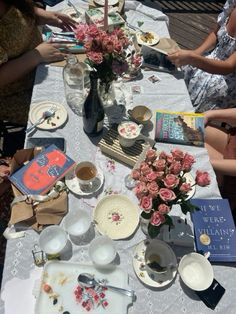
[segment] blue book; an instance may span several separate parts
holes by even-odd
[[[201,209],[198,211],[194,211],[191,215],[192,220],[194,227],[194,236],[195,238],[196,250],[203,253],[210,252],[209,260],[212,262],[236,262],[236,238],[235,225],[228,200],[226,199],[193,199],[190,201]]]
[[[30,161],[14,172],[9,178],[12,183],[24,194],[29,195],[42,195],[47,193],[53,185],[65,175],[75,164],[75,162],[63,152],[59,149],[53,144],[48,146],[45,150],[37,155]]]

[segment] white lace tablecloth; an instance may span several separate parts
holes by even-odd
[[[79,198],[69,193],[69,209],[80,208],[87,210],[91,213],[99,198],[112,193],[119,193],[128,195],[133,201],[138,203],[132,191],[127,190],[124,184],[124,176],[131,172],[129,168],[102,155],[97,145],[101,137],[91,139],[83,132],[82,119],[73,113],[66,103],[62,78],[62,68],[48,65],[42,65],[38,67],[32,99],[32,103],[48,100],[58,102],[64,105],[68,113],[68,121],[64,126],[54,131],[36,131],[33,136],[53,137],[62,135],[66,140],[66,148],[67,154],[77,161],[84,160],[94,161],[104,172],[105,182],[102,192],[94,198]],[[132,259],[134,246],[146,237],[140,229],[129,240],[117,241],[117,246],[121,267],[128,272],[130,287],[136,291],[137,299],[133,306],[128,309],[128,313],[145,313],[149,314],[158,313],[176,314],[185,313],[197,314],[202,313],[212,313],[212,311],[203,304],[193,292],[182,284],[178,275],[169,288],[154,290],[145,286],[137,279],[132,266]],[[34,299],[30,292],[34,276],[36,272],[31,252],[33,246],[38,240],[38,233],[28,229],[24,238],[9,240],[7,246],[0,305],[0,314],[32,314]],[[178,111],[192,111],[192,105],[184,82],[180,72],[175,75],[158,72],[161,82],[153,84],[147,78],[157,72],[151,71],[143,71],[143,79],[125,83],[124,89],[130,90],[133,85],[140,85],[142,89],[140,95],[133,95],[133,102],[127,103],[126,109],[134,105],[142,104],[154,109],[166,109]],[[214,266],[214,276],[226,289],[225,294],[216,308],[215,313],[236,314],[236,303],[235,299],[236,289],[236,269],[232,266]],[[193,170],[200,169],[209,171],[212,179],[211,185],[206,188],[197,187],[194,197],[203,198],[215,198],[220,197],[213,170],[210,164],[206,150],[202,148],[196,148],[188,146],[180,148],[187,150],[195,156],[196,160]],[[155,31],[162,37],[168,37],[166,21],[155,19],[134,10],[126,12],[129,23],[139,20],[144,20],[144,25],[150,24]],[[89,262],[88,251],[88,244],[94,236],[92,233],[77,245],[73,244],[71,255],[64,258],[81,263]],[[164,149],[169,151],[174,145],[158,144],[158,150]],[[118,115],[125,111],[121,108],[116,108],[116,119],[120,120]],[[153,137],[153,130],[146,130],[146,135]],[[64,2],[52,9],[62,8],[67,5]],[[176,254],[181,255],[181,248],[175,247]],[[179,210],[175,207],[174,212]]]

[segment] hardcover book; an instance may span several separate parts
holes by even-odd
[[[42,195],[47,193],[53,185],[65,175],[75,164],[75,162],[53,144],[48,146],[44,151],[40,153],[25,165],[20,168],[9,177],[10,181],[24,194],[29,195]]]
[[[194,235],[196,247],[196,251],[202,251],[203,253],[210,252],[209,260],[213,262],[236,262],[236,239],[235,226],[230,207],[229,203],[227,199],[192,199],[191,202],[195,205],[199,207],[200,211],[194,211],[191,215],[194,227]]]
[[[155,140],[158,142],[163,142],[179,144],[197,146],[204,147],[204,115],[199,113],[185,112],[175,112],[169,111],[159,110],[156,111],[155,132]]]

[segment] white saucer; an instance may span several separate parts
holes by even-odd
[[[141,45],[152,46],[156,44],[160,41],[160,38],[155,32],[151,31],[146,31],[146,32],[151,34],[153,36],[152,40],[148,41],[147,41],[142,38],[143,37],[143,33],[141,32],[137,32],[136,35],[138,44]]]
[[[186,183],[190,183],[191,185],[195,184],[195,181],[193,177],[190,173],[185,173],[184,177],[186,178]],[[196,185],[192,186],[192,189],[187,193],[188,197],[185,199],[187,200],[191,198],[192,198],[195,193],[196,189]]]
[[[67,112],[65,108],[62,104],[50,101],[46,101],[35,104],[32,104],[32,108],[30,110],[29,114],[29,118],[32,124],[36,122],[39,118],[41,118],[43,113],[51,107],[54,107],[56,110],[55,115],[47,119],[42,123],[37,126],[38,129],[46,130],[50,130],[55,129],[59,127],[65,123],[67,119]]]
[[[164,287],[171,283],[174,279],[177,273],[177,267],[173,270],[171,279],[168,278],[166,281],[156,281],[151,278],[148,273],[144,268],[145,262],[145,253],[147,244],[148,244],[152,241],[159,241],[162,245],[166,246],[171,254],[173,259],[172,262],[173,265],[177,265],[177,260],[175,255],[171,247],[164,242],[157,239],[152,240],[144,240],[139,243],[136,247],[134,251],[133,262],[133,267],[138,279],[146,285],[150,287],[159,288]]]
[[[68,173],[65,177],[65,182],[70,191],[74,193],[75,194],[83,196],[88,195],[90,195],[98,191],[102,186],[104,181],[104,177],[103,173],[101,169],[97,167],[98,172],[97,176],[93,182],[91,187],[89,187],[81,189],[81,187],[79,183],[77,178],[74,173],[74,169]]]

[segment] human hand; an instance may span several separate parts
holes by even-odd
[[[208,110],[210,111],[205,111],[204,114],[204,125],[207,126],[207,125],[212,119],[212,110]]]
[[[194,52],[190,50],[185,50],[181,49],[174,52],[169,53],[167,58],[177,67],[183,66],[189,64],[191,64],[191,61],[194,54]]]
[[[62,53],[59,49],[59,48],[63,48],[66,49],[65,45],[48,43],[44,42],[40,44],[34,49],[38,52],[37,53],[39,63],[49,63],[51,62],[64,60],[66,56],[66,53]]]
[[[45,24],[49,24],[49,25],[61,28],[62,30],[69,31],[73,30],[73,27],[74,29],[76,25],[76,21],[74,20],[69,16],[65,14],[63,14],[59,12],[53,12],[45,11],[44,14],[44,18],[46,22]]]

